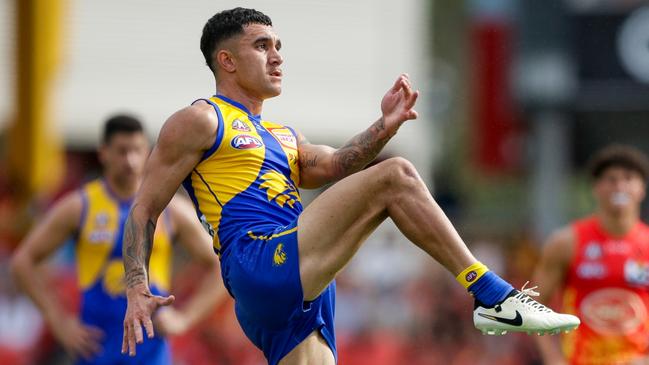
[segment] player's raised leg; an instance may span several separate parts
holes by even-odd
[[[390,217],[405,236],[420,247],[455,275],[459,274],[462,270],[477,262],[440,208],[433,199],[414,167],[407,160],[400,158],[393,158],[345,178],[325,191],[308,206],[299,218],[298,233],[301,278],[306,300],[315,298],[333,279],[337,273],[353,256],[365,239],[383,220]]]
[[[313,201],[300,216],[298,223],[298,238],[300,261],[300,272],[305,300],[311,300],[321,292],[353,256],[365,239],[385,218],[390,217],[404,235],[450,271],[476,298],[477,307],[474,317],[477,326],[488,333],[502,333],[509,331],[549,332],[576,327],[580,321],[575,317],[555,313],[523,294],[531,294],[529,290],[521,293],[477,261],[441,209],[434,200],[412,164],[401,158],[394,158],[347,177],[330,188]]]

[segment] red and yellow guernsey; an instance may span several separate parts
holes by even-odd
[[[639,222],[623,237],[614,237],[605,231],[596,217],[589,217],[573,223],[576,244],[573,259],[568,271],[563,300],[565,312],[577,315],[582,322],[579,328],[563,337],[562,347],[571,364],[632,364],[638,360],[649,356],[649,226]]]

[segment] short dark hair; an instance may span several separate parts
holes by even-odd
[[[105,123],[102,137],[102,141],[104,144],[108,144],[114,135],[120,133],[124,133],[128,134],[135,133],[143,133],[144,129],[142,123],[136,118],[130,115],[124,114],[118,114],[120,115],[115,115],[109,118]]]
[[[634,147],[626,145],[614,144],[606,147],[600,150],[593,156],[588,165],[591,177],[596,180],[600,177],[606,169],[613,167],[619,167],[638,172],[646,183],[649,176],[649,160],[646,154]]]
[[[271,18],[258,10],[238,7],[233,9],[223,11],[216,14],[208,20],[203,29],[200,44],[200,48],[204,56],[207,66],[214,72],[216,71],[213,65],[212,57],[214,52],[218,47],[221,42],[235,35],[243,33],[243,26],[250,24],[259,24],[272,26]]]

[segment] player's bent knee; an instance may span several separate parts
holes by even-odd
[[[420,179],[416,169],[412,163],[404,158],[396,157],[387,160],[383,162],[385,170],[384,171],[389,174],[391,186],[400,190],[410,185],[419,183]]]

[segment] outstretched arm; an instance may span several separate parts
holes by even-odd
[[[545,244],[542,253],[541,259],[534,273],[534,284],[538,286],[540,295],[539,302],[547,304],[562,286],[573,255],[574,245],[574,235],[571,227],[566,227],[554,233]],[[561,365],[567,363],[561,352],[557,338],[549,336],[545,336],[536,338],[537,345],[541,353],[544,363]]]
[[[128,352],[133,357],[136,352],[136,343],[142,343],[143,339],[142,325],[150,339],[154,334],[151,315],[158,307],[171,304],[174,300],[173,296],[165,297],[152,296],[148,283],[148,263],[152,247],[155,224],[159,215],[171,199],[183,180],[200,160],[202,153],[210,147],[216,135],[217,118],[212,108],[203,101],[177,112],[169,118],[161,130],[157,144],[146,164],[144,178],[133,204],[125,227],[123,253],[128,304],[124,322],[124,337],[122,347],[122,353]]]
[[[355,136],[342,147],[337,150],[327,146],[310,144],[302,135],[298,135],[298,150],[300,165],[300,186],[304,188],[316,188],[328,183],[339,180],[362,169],[376,157],[386,144],[397,132],[399,128],[405,121],[417,118],[417,112],[413,109],[418,97],[418,91],[412,91],[408,75],[404,74],[397,79],[392,87],[383,98],[381,104],[382,116],[365,131]]]
[[[196,277],[200,281],[183,307],[178,310],[171,307],[166,308],[158,313],[155,320],[156,328],[166,335],[181,334],[213,313],[215,306],[225,298],[227,294],[220,275],[218,258],[214,252],[211,239],[196,217],[195,211],[188,200],[180,196],[176,196],[169,205],[169,209],[175,228],[176,240],[186,248],[191,256],[193,264],[200,264],[202,277]]]
[[[76,316],[65,312],[48,287],[46,281],[39,271],[43,267],[39,265],[57,249],[77,230],[82,210],[82,199],[78,191],[66,196],[56,203],[48,213],[38,223],[19,246],[11,260],[11,269],[14,279],[39,309],[54,336],[70,355],[89,359],[100,350],[99,341],[103,334],[101,330],[97,328],[83,325]]]

